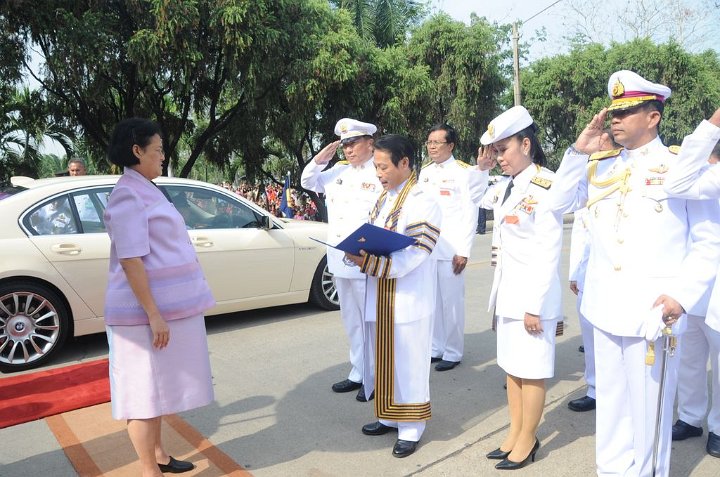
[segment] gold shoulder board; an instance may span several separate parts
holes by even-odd
[[[460,160],[456,160],[455,162],[460,166],[464,168],[470,168],[471,166],[465,162]]]
[[[531,183],[536,185],[545,189],[549,189],[550,188],[552,184],[552,180],[547,178],[545,178],[538,176],[536,176],[531,179]]]
[[[433,165],[433,161],[431,160],[422,165],[421,169],[423,169],[431,165],[432,163]]]
[[[599,151],[593,154],[589,158],[589,160],[601,160],[605,159],[619,155],[623,148],[609,150],[603,151]]]
[[[336,163],[339,165],[347,165],[350,163],[346,160],[341,160]]]
[[[680,153],[681,147],[682,146],[676,145],[672,145],[668,147],[669,152],[670,152],[675,155],[677,155]]]

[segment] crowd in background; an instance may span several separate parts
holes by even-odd
[[[283,217],[301,220],[305,220],[322,221],[321,217],[315,204],[308,194],[291,188],[287,200],[287,207],[283,209],[282,202],[283,186],[279,184],[252,184],[244,180],[241,180],[235,185],[228,182],[224,182],[219,185],[253,202],[272,213],[275,217]]]

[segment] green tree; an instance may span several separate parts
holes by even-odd
[[[614,44],[607,48],[597,44],[578,45],[568,54],[535,61],[523,74],[523,93],[524,103],[541,129],[543,142],[551,156],[554,165],[558,164],[565,148],[571,144],[591,117],[610,102],[607,89],[608,78],[615,71],[626,69],[632,70],[652,81],[668,85],[673,92],[666,104],[665,113],[660,129],[661,136],[666,144],[679,144],[685,135],[689,134],[702,119],[710,116],[720,102],[720,59],[715,51],[709,51],[698,54],[689,53],[676,43],[656,44],[645,38],[621,44]]]
[[[275,102],[283,96],[292,69],[312,59],[314,48],[328,32],[325,28],[331,11],[327,2],[319,0],[272,1],[220,0],[197,2],[192,0],[131,2],[57,1],[9,0],[2,8],[11,39],[26,46],[36,45],[44,58],[44,69],[36,78],[48,95],[57,115],[67,117],[67,126],[78,125],[88,147],[94,150],[93,157],[103,157],[112,127],[123,118],[131,116],[149,117],[159,122],[165,137],[166,152],[173,165],[179,164],[181,150],[185,155],[179,176],[187,176],[201,155],[212,162],[225,165],[235,150],[252,172],[268,155],[263,146],[270,114],[279,107]]]
[[[455,153],[458,158],[469,160],[476,156],[480,137],[489,123],[500,111],[502,97],[509,87],[509,61],[510,57],[508,27],[489,23],[483,18],[473,17],[470,25],[455,21],[445,14],[439,14],[429,19],[415,30],[407,46],[407,55],[410,66],[426,70],[430,88],[403,90],[401,107],[408,115],[407,131],[413,136],[424,142],[427,130],[433,123],[447,122],[456,129],[462,140]]]
[[[383,48],[404,42],[411,27],[418,24],[427,13],[427,8],[423,2],[411,0],[331,0],[332,4],[351,13],[353,23],[359,35],[363,38],[373,40],[377,46]]]

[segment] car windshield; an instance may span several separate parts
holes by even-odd
[[[27,188],[18,186],[0,186],[0,200],[2,200],[15,194],[22,191],[27,190]]]

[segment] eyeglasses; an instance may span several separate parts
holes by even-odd
[[[428,147],[435,146],[439,146],[448,143],[445,141],[426,141],[425,144]]]

